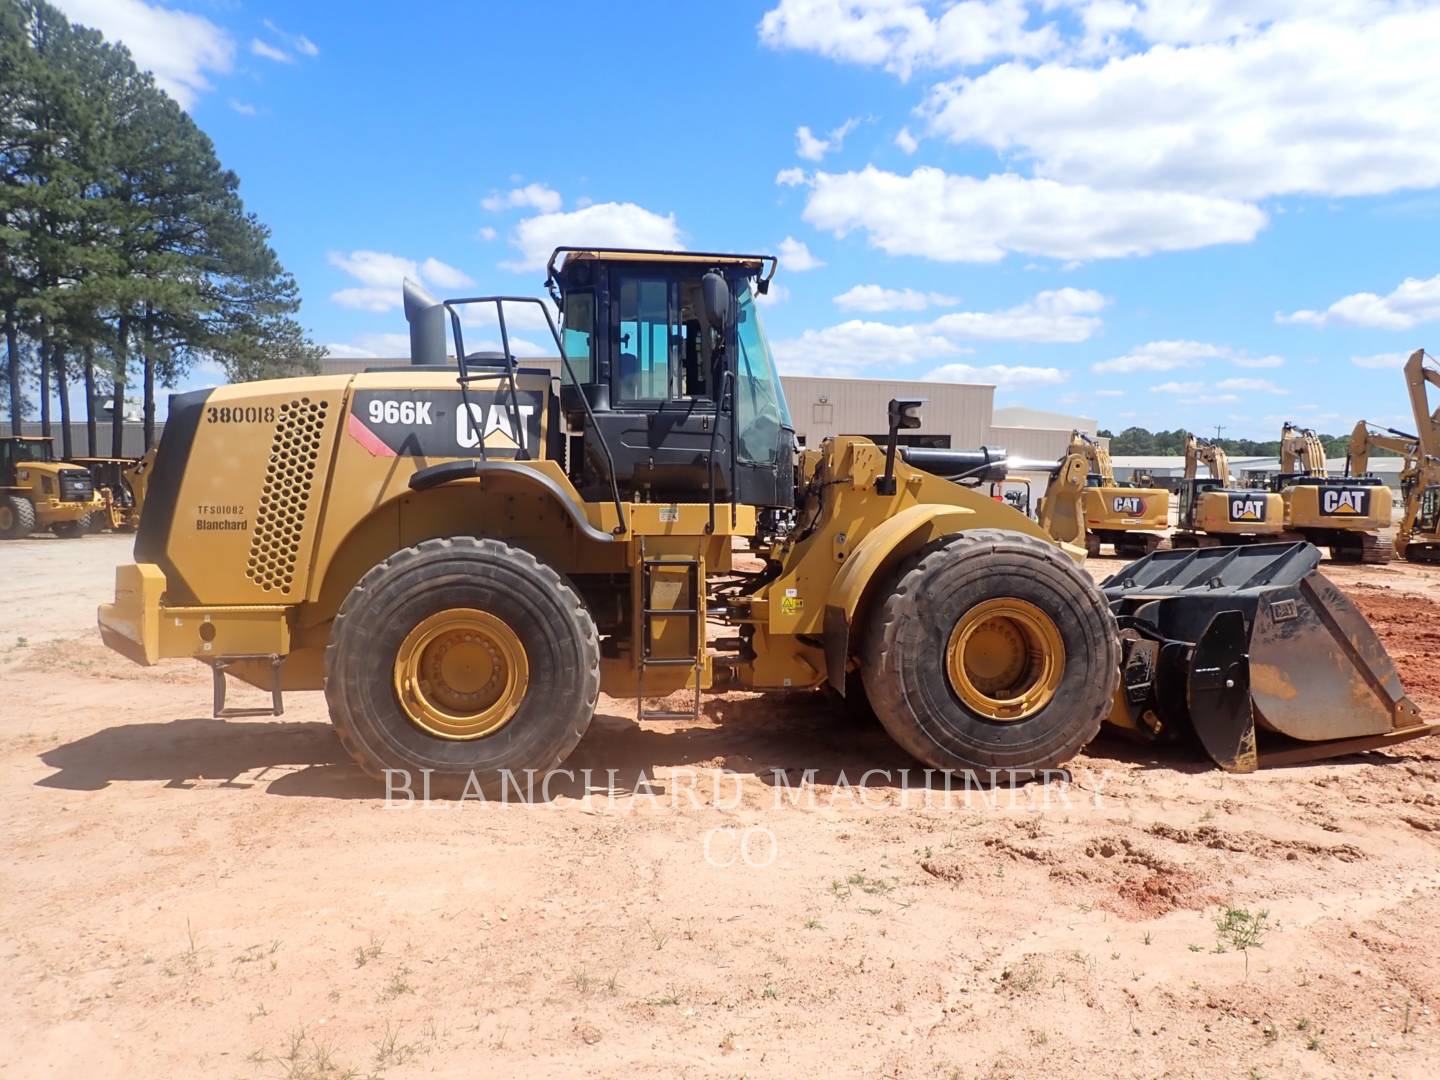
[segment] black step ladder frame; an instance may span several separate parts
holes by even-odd
[[[637,639],[634,645],[636,660],[636,722],[651,719],[689,719],[696,722],[700,719],[703,693],[702,682],[705,654],[706,598],[701,559],[688,556],[647,556],[644,539],[641,535],[638,548],[640,576]],[[648,667],[678,667],[688,665],[693,669],[693,705],[689,711],[661,710],[646,711],[644,707],[644,673]],[[657,608],[651,606],[651,567],[686,568],[692,606],[687,608]],[[691,654],[683,657],[657,658],[651,656],[652,619],[657,617],[684,617],[689,621]]]

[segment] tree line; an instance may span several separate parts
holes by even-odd
[[[269,230],[242,205],[236,174],[221,167],[212,142],[122,46],[70,21],[44,0],[0,0],[0,314],[3,318],[6,371],[0,395],[17,435],[22,417],[37,409],[46,435],[58,411],[64,456],[71,457],[71,391],[83,388],[89,454],[104,452],[96,445],[97,403],[115,402],[110,454],[120,456],[124,400],[136,379],[141,385],[145,446],[155,443],[155,387],[175,384],[196,362],[213,361],[234,381],[317,370],[322,350],[310,341],[294,318],[300,301],[297,285],[269,245]]]
[[[1180,429],[1152,432],[1142,427],[1128,427],[1117,434],[1102,429],[1097,434],[1110,439],[1110,454],[1117,456],[1182,456],[1185,451],[1186,430]],[[1278,457],[1280,450],[1280,440],[1259,441],[1248,439],[1212,438],[1201,432],[1195,432],[1197,436],[1222,448],[1232,456]],[[1348,452],[1349,433],[1342,435],[1319,434],[1328,458],[1344,458]],[[1375,450],[1371,456],[1394,456],[1388,451]]]

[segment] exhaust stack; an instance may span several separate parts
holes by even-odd
[[[404,313],[409,325],[411,365],[445,365],[447,361],[445,314],[445,307],[428,294],[420,285],[406,277],[402,285]]]

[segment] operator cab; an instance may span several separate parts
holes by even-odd
[[[640,501],[701,501],[713,487],[716,501],[780,508],[793,506],[795,434],[757,306],[777,265],[773,256],[560,248],[551,256],[547,286],[560,309],[563,350],[576,382],[562,377],[559,406],[571,432],[578,435],[580,453],[571,455],[571,477],[586,499],[604,499],[611,489],[611,469],[623,496]]]
[[[16,466],[27,463],[49,463],[54,461],[53,441],[50,437],[16,436],[0,437],[0,486],[16,486]]]

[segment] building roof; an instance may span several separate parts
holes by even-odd
[[[1079,429],[1093,435],[1097,431],[1098,421],[1092,418],[1042,410],[1021,406],[1008,406],[994,410],[992,424],[999,427],[1030,428],[1067,431]]]

